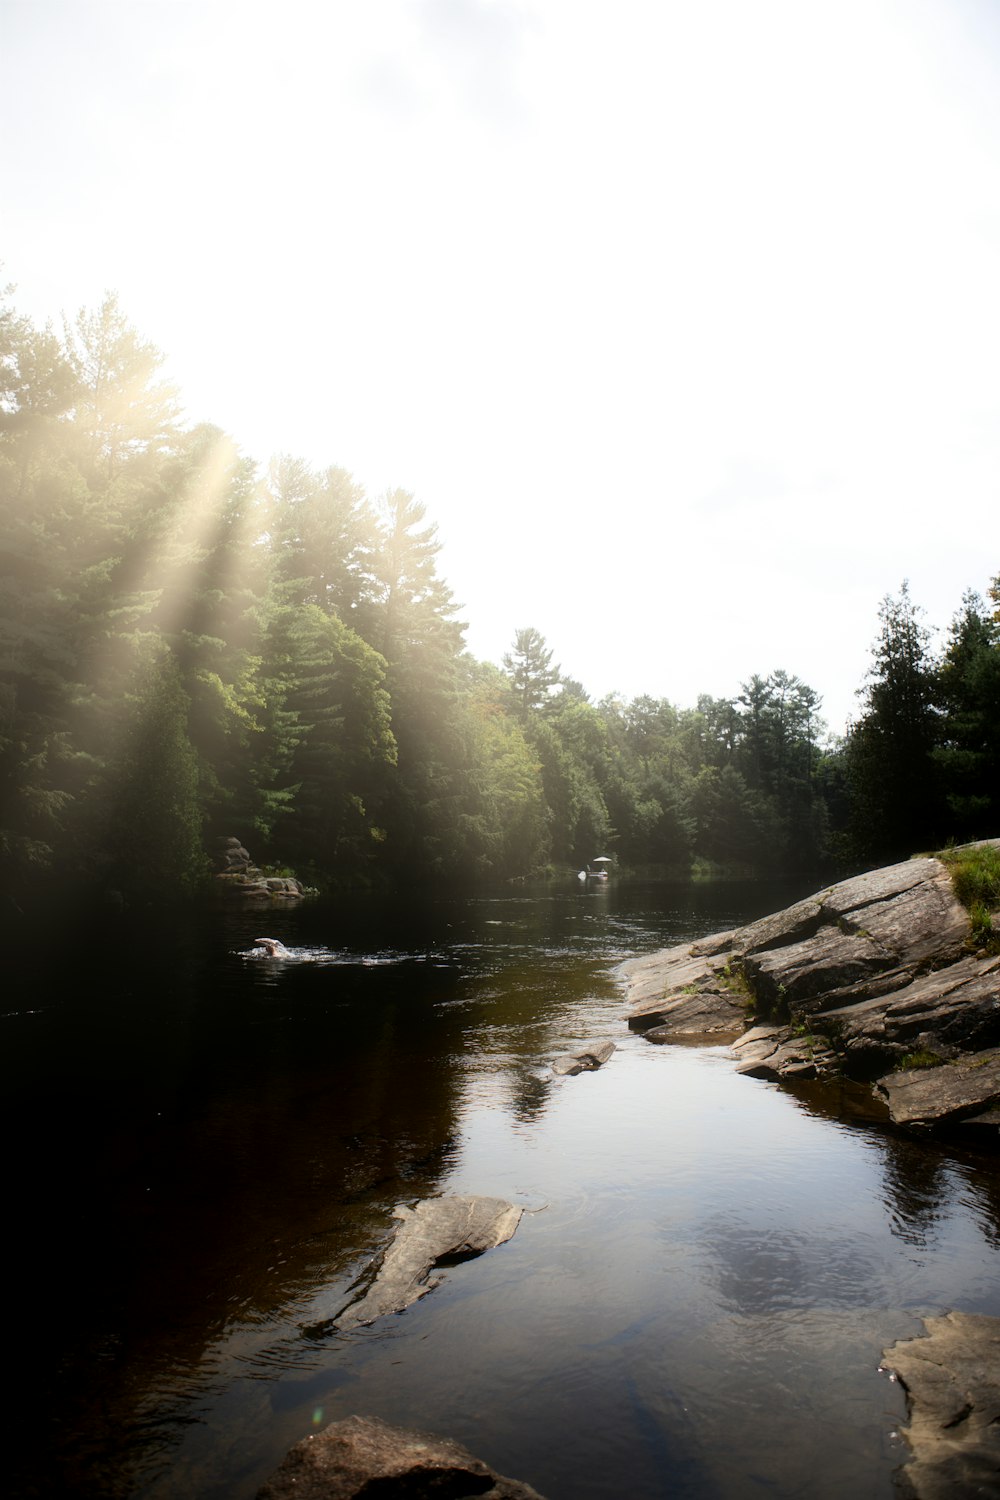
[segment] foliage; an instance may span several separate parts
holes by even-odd
[[[818,693],[783,669],[751,676],[731,698],[700,697],[691,709],[649,696],[592,703],[582,684],[563,677],[538,629],[518,629],[501,669],[470,658],[452,594],[438,571],[440,544],[422,501],[398,488],[372,503],[347,471],[279,454],[261,474],[215,426],[180,424],[176,392],[161,376],[162,355],[133,329],[111,293],[56,332],[36,329],[0,294],[0,891],[8,908],[57,888],[114,887],[134,901],[200,888],[208,840],[236,833],[262,859],[304,871],[318,884],[512,879],[546,868],[575,869],[602,853],[628,868],[686,873],[694,864],[731,873],[818,869],[834,852],[855,862],[992,831],[1000,811],[1000,578],[983,599],[967,593],[939,659],[907,589],[884,602],[861,714],[844,746],[825,744]],[[969,897],[982,933],[998,899],[992,885]]]
[[[897,1071],[911,1071],[937,1067],[943,1063],[944,1059],[932,1051],[925,1049],[918,1049],[903,1056],[896,1065]]]
[[[1000,935],[993,926],[992,915],[1000,910],[1000,848],[993,844],[980,844],[976,846],[944,849],[938,856],[949,867],[955,894],[970,913],[973,941],[979,946],[984,946],[993,951],[1000,951]]]
[[[509,678],[511,691],[518,715],[524,723],[548,705],[552,690],[560,681],[559,668],[552,665],[552,653],[538,630],[533,627],[527,627],[516,631],[513,649],[503,657],[503,664]]]
[[[862,857],[903,858],[917,845],[942,841],[945,824],[942,791],[932,753],[939,739],[935,668],[930,649],[930,634],[904,580],[898,597],[886,596],[879,610],[880,632],[873,646],[873,663],[862,695],[864,711],[849,733],[845,754],[852,798],[850,830],[853,852]]]

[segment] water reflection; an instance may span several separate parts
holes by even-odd
[[[624,1029],[613,967],[622,958],[758,916],[801,893],[644,890],[612,889],[411,905],[398,911],[309,905],[267,919],[290,956],[255,955],[260,913],[213,915],[183,934],[119,934],[81,991],[75,962],[45,975],[58,1002],[36,1015],[27,1002],[7,1032],[8,1137],[18,1140],[15,1237],[24,1395],[15,1492],[248,1498],[321,1409],[325,1421],[356,1410],[449,1433],[551,1497],[607,1497],[627,1474],[630,1496],[780,1494],[890,1494],[895,1390],[884,1394],[875,1373],[882,1344],[916,1332],[918,1312],[947,1304],[998,1312],[998,1177],[993,1169],[840,1120],[841,1104],[737,1077],[726,1049],[652,1049]],[[402,1316],[344,1335],[328,1325],[392,1227],[391,1206],[442,1191],[491,1192],[531,1207],[512,1242],[449,1274],[439,1290]],[[609,1035],[620,1049],[599,1073],[552,1080],[551,1057]]]

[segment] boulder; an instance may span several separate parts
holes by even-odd
[[[593,1045],[575,1054],[564,1054],[555,1058],[551,1065],[553,1074],[559,1076],[567,1075],[574,1076],[582,1072],[595,1070],[604,1064],[616,1050],[614,1042],[607,1040]]]
[[[217,888],[221,890],[257,900],[272,900],[278,903],[302,899],[307,893],[300,881],[291,876],[265,876],[255,864],[249,851],[234,837],[225,837],[214,840]]]
[[[913,1457],[897,1477],[897,1493],[915,1500],[961,1500],[966,1497],[1000,1494],[1000,1318],[952,1312],[925,1320],[926,1336],[898,1342],[883,1352],[882,1368],[892,1373],[905,1388],[910,1412],[909,1426],[904,1432]]]
[[[419,1431],[392,1427],[380,1420],[352,1416],[296,1443],[274,1474],[257,1493],[257,1500],[353,1500],[377,1495],[410,1497],[414,1500],[453,1500],[476,1495],[484,1500],[542,1500],[531,1486],[501,1476],[456,1443]]]
[[[427,1279],[434,1265],[446,1259],[461,1259],[475,1256],[512,1238],[524,1210],[500,1198],[465,1195],[455,1195],[423,1200],[412,1208],[399,1204],[392,1213],[401,1222],[381,1260],[374,1278],[362,1296],[344,1309],[333,1322],[343,1330],[371,1322],[386,1314],[402,1311],[440,1283]]]

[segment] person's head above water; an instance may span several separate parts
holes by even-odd
[[[287,950],[279,940],[267,937],[259,937],[254,939],[255,945],[264,948],[267,952],[269,956],[279,956],[287,954]]]

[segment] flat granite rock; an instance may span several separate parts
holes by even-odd
[[[910,1500],[963,1500],[1000,1494],[1000,1318],[954,1312],[925,1319],[926,1336],[895,1343],[883,1353],[882,1368],[891,1371],[905,1387],[910,1408],[910,1425],[904,1432],[913,1456],[897,1477],[897,1492]]]
[[[402,1221],[384,1255],[374,1280],[361,1298],[347,1306],[334,1321],[337,1328],[346,1329],[369,1323],[386,1314],[404,1310],[440,1283],[428,1279],[432,1267],[442,1259],[473,1257],[512,1238],[524,1210],[500,1198],[465,1195],[454,1195],[420,1201],[413,1209],[399,1204],[393,1211],[395,1217]]]
[[[354,1416],[331,1425],[295,1445],[257,1495],[257,1500],[365,1500],[375,1496],[406,1496],[413,1500],[457,1500],[474,1495],[486,1500],[542,1500],[529,1485],[499,1475],[457,1443],[418,1431],[391,1427],[382,1421]]]
[[[824,1010],[824,1022],[836,1027],[841,1043],[848,1047],[859,1040],[904,1045],[924,1036],[934,1036],[934,1049],[949,1057],[948,1047],[977,1052],[1000,1043],[1000,958],[967,957],[902,983],[888,993]]]
[[[738,1056],[737,1074],[774,1081],[797,1079],[808,1080],[820,1076],[834,1059],[832,1054],[821,1038],[808,1035],[797,1035],[786,1027],[766,1025],[752,1028],[732,1044],[732,1051]]]
[[[886,1099],[893,1122],[902,1126],[951,1124],[992,1111],[1000,1105],[1000,1048],[993,1048],[966,1056],[944,1065],[891,1074],[879,1080],[876,1086],[879,1093]]]
[[[727,985],[724,972],[728,961],[728,948],[714,945],[707,939],[705,945],[682,945],[627,962],[619,971],[625,981],[630,1007],[628,1025],[631,1030],[644,1033],[650,1041],[672,1040],[690,1036],[738,1035],[746,1023],[744,995]],[[707,951],[694,951],[705,946]]]
[[[616,1049],[615,1043],[609,1040],[593,1044],[575,1054],[563,1054],[555,1058],[550,1066],[553,1074],[559,1076],[574,1076],[586,1071],[593,1071],[599,1068],[609,1059]]]

